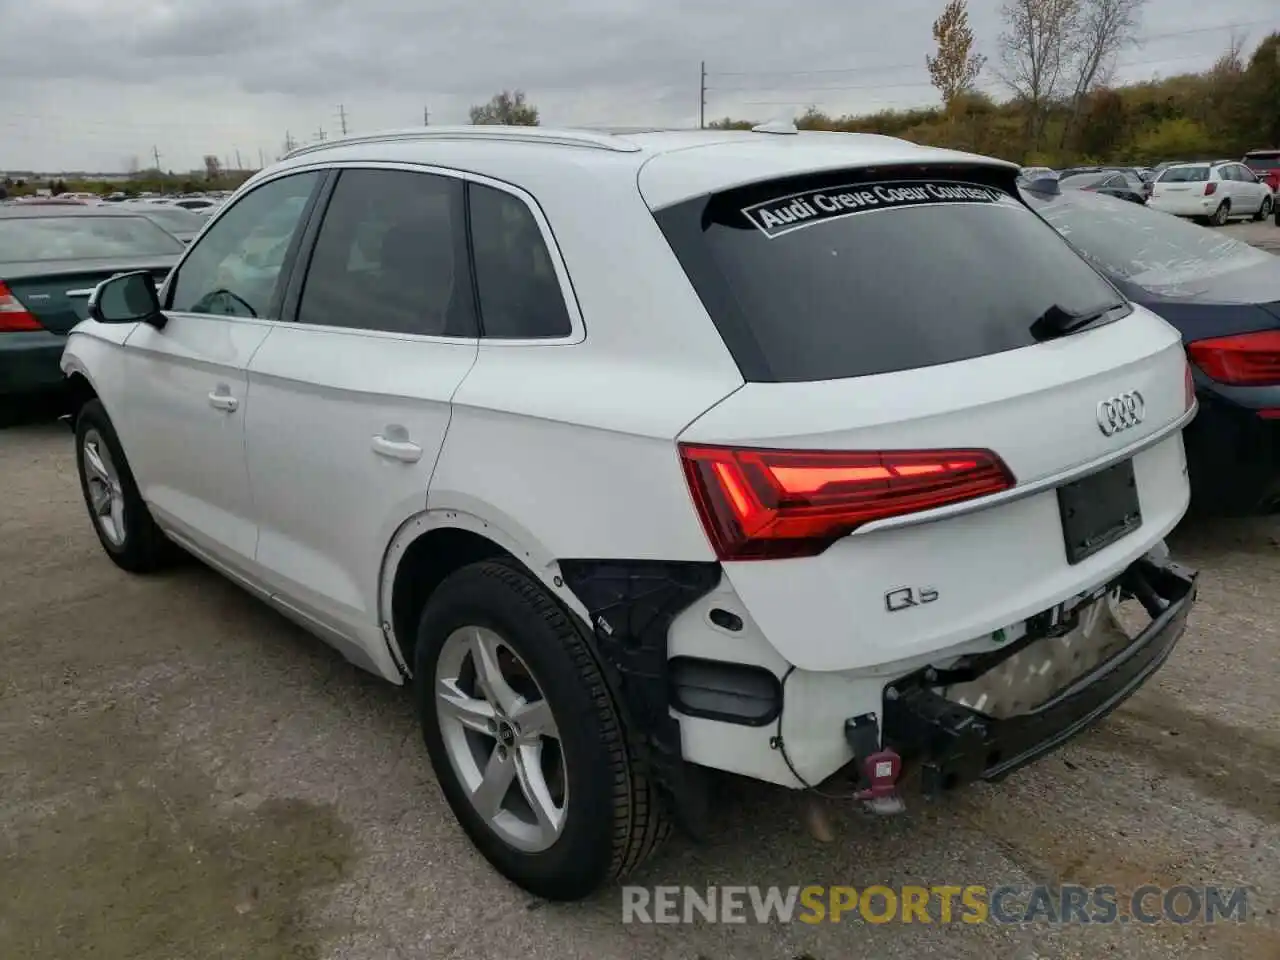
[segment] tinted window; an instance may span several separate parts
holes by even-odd
[[[558,278],[538,224],[526,204],[511,193],[472,183],[469,187],[471,227],[483,336],[495,338],[541,338],[567,336],[571,331],[571,322]]]
[[[1262,170],[1270,170],[1280,168],[1280,154],[1274,155],[1249,155],[1246,160],[1247,165],[1253,169]]]
[[[1090,312],[1121,302],[1117,293],[1032,211],[993,187],[922,180],[895,184],[857,180],[857,173],[752,187],[685,202],[658,212],[656,218],[747,380],[808,381],[870,375],[964,360],[1032,345],[1031,325],[1054,304],[1070,312]]]
[[[1256,178],[1249,169],[1241,165],[1237,165],[1233,167],[1235,179],[1245,182],[1251,183],[1256,182]]]
[[[0,262],[67,260],[103,258],[125,258],[180,254],[184,248],[176,239],[143,217],[98,216],[86,215],[0,219]]]
[[[240,198],[197,240],[170,287],[169,310],[220,315],[266,317],[272,308],[286,255],[320,174],[309,172],[275,179]]]
[[[349,170],[342,173],[325,213],[306,277],[298,318],[302,323],[440,336],[474,336],[474,297],[467,263],[462,181],[429,174],[389,170]]]
[[[1199,279],[1262,263],[1275,263],[1275,256],[1229,237],[1149,208],[1103,196],[1073,195],[1047,204],[1038,211],[1060,233],[1105,271],[1153,289]]]
[[[1199,182],[1204,182],[1208,180],[1209,168],[1204,166],[1196,167],[1175,167],[1166,169],[1159,177],[1159,182],[1164,183]]]

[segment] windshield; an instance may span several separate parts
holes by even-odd
[[[97,216],[95,215],[0,219],[0,262],[96,259],[120,257],[127,258],[179,254],[186,249],[182,243],[144,217]]]
[[[1185,182],[1204,182],[1208,180],[1209,168],[1204,166],[1195,167],[1175,167],[1166,169],[1160,176],[1158,182],[1162,183]]]
[[[654,213],[655,217],[746,379],[754,381],[812,381],[879,374],[959,361],[1034,345],[1031,325],[1054,306],[1068,313],[1092,313],[1123,302],[1115,290],[1024,205],[992,186],[959,181],[957,172],[944,179],[870,180],[862,170],[757,185],[687,201]]]
[[[1262,263],[1275,263],[1274,255],[1222,234],[1145,207],[1104,196],[1075,194],[1040,207],[1041,215],[1088,258],[1105,271],[1167,295],[1177,296],[1177,286]]]

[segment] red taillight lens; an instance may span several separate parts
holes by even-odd
[[[1206,183],[1204,190],[1204,196],[1211,196],[1216,193],[1217,183],[1211,181]]]
[[[1280,331],[1263,331],[1240,335],[1202,340],[1189,344],[1187,350],[1192,359],[1210,378],[1223,383],[1242,386],[1280,385]]]
[[[10,332],[39,330],[44,329],[39,322],[11,292],[4,283],[0,280],[0,332]]]
[[[769,559],[815,555],[856,528],[871,521],[916,512],[992,494],[1013,487],[1014,477],[996,454],[986,450],[940,450],[864,452],[792,451],[704,446],[680,444],[680,453],[695,504],[713,548],[721,560]]]

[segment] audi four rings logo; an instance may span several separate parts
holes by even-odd
[[[1109,437],[1129,429],[1141,423],[1145,414],[1145,404],[1141,393],[1133,390],[1100,402],[1097,408],[1097,423],[1102,433]]]

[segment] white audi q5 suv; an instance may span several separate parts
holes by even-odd
[[[577,898],[635,866],[676,821],[698,828],[710,770],[811,790],[839,775],[873,811],[900,809],[899,777],[914,766],[927,792],[1006,775],[1105,715],[1158,669],[1179,638],[1195,595],[1195,574],[1171,562],[1162,544],[1189,504],[1181,430],[1196,411],[1179,334],[1151,313],[1129,303],[1018,198],[1015,165],[879,136],[812,133],[774,126],[753,131],[619,133],[496,127],[434,128],[349,138],[306,147],[252,178],[217,212],[158,291],[148,273],[118,275],[97,288],[61,362],[80,401],[75,434],[85,502],[106,554],[126,571],[152,571],[180,547],[221,571],[374,673],[414,688],[429,758],[459,823],[499,871],[540,896]]]

